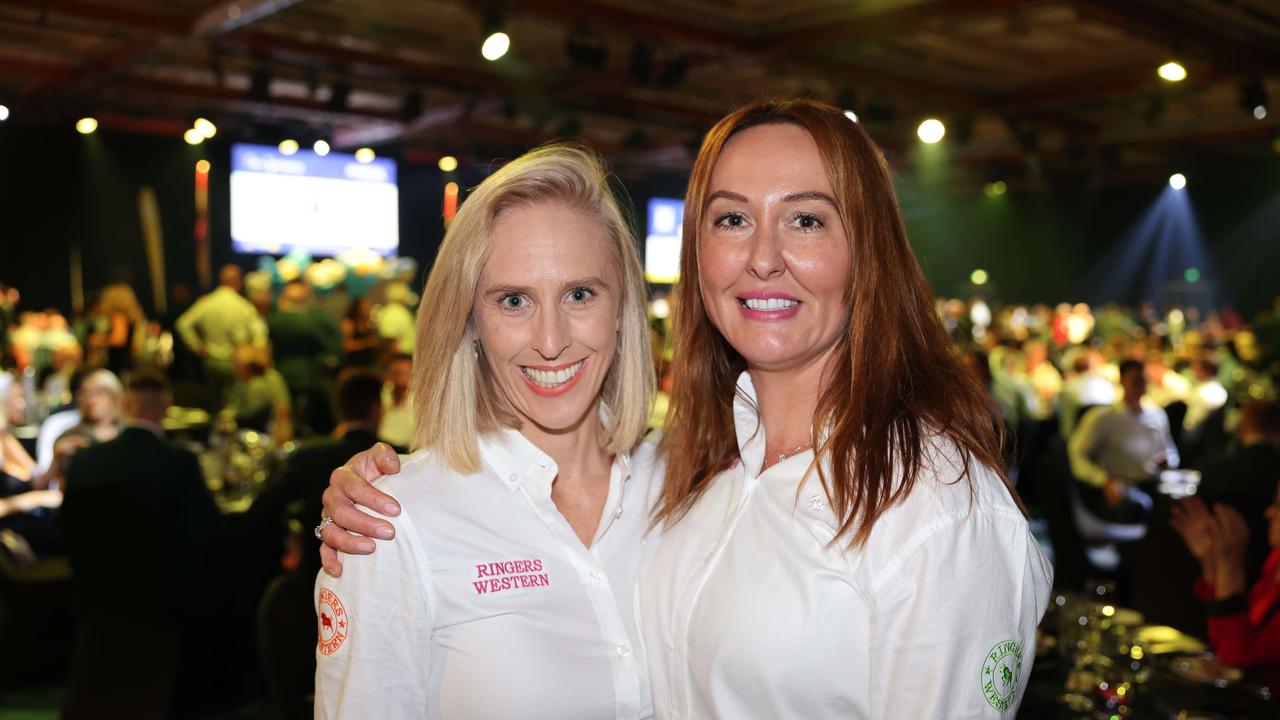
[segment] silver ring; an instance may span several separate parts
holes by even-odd
[[[323,542],[323,530],[329,526],[334,524],[333,518],[327,516],[322,518],[320,524],[315,527],[313,533],[316,539]]]

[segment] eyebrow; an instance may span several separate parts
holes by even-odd
[[[484,290],[483,294],[490,297],[495,296],[503,296],[511,294],[523,294],[530,295],[534,294],[534,288],[527,286],[508,285],[503,284],[493,286]],[[583,277],[563,282],[560,290],[565,291],[574,288],[588,286],[599,287],[610,291],[610,285],[601,278],[594,276]]]
[[[788,193],[782,197],[782,201],[789,203],[808,201],[825,201],[834,208],[839,209],[834,197],[819,191],[804,191],[802,192]],[[736,202],[745,203],[749,202],[745,196],[728,190],[718,190],[707,197],[703,207],[709,206],[715,199],[725,199]]]

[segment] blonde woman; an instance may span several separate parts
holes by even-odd
[[[653,385],[641,272],[635,245],[606,181],[607,173],[598,157],[573,146],[552,146],[533,151],[502,168],[473,191],[449,228],[427,283],[418,315],[412,389],[418,451],[401,463],[401,472],[377,484],[400,500],[402,512],[388,520],[395,535],[377,554],[349,558],[341,579],[322,573],[316,585],[319,632],[316,717],[439,718],[643,718],[652,714],[644,661],[637,649],[632,598],[655,488],[652,449],[640,444]]]

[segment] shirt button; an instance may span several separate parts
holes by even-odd
[[[603,581],[603,577],[599,573],[595,572],[591,572],[588,578],[588,582],[593,586],[600,586]]]
[[[519,479],[518,478],[517,474],[513,473],[509,475],[508,480],[513,483],[517,481]]]
[[[629,657],[631,653],[631,649],[627,644],[624,644],[616,646],[616,652],[619,657]]]

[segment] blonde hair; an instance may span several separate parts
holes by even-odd
[[[541,203],[562,203],[600,222],[623,284],[619,307],[619,347],[600,392],[607,410],[605,449],[612,453],[629,451],[643,437],[655,381],[650,354],[646,307],[647,294],[635,241],[610,186],[610,174],[600,156],[575,144],[552,144],[535,149],[502,167],[473,190],[450,224],[427,280],[417,316],[412,388],[415,417],[415,447],[435,449],[445,463],[459,472],[475,472],[479,467],[478,437],[517,425],[517,418],[505,410],[473,345],[475,338],[471,315],[477,283],[491,246],[496,218],[507,209]]]

